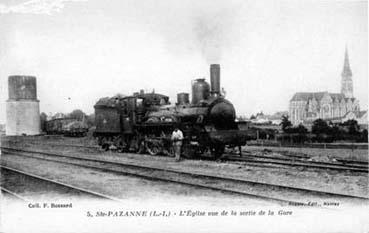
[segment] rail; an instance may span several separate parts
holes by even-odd
[[[119,201],[119,200],[113,197],[90,190],[72,185],[61,182],[37,175],[6,166],[2,165],[0,165],[0,169],[10,171],[14,173],[20,174],[27,177],[31,177],[31,178],[45,182],[59,186],[65,188],[72,190],[91,196],[96,197],[100,199],[105,199],[115,201]],[[16,194],[12,192],[3,187],[1,188],[5,190],[9,193]]]
[[[285,203],[298,202],[303,196],[310,200],[316,198],[346,198],[368,202],[369,198],[365,196],[359,196],[341,193],[334,193],[327,191],[302,188],[276,184],[273,184],[231,177],[227,177],[209,174],[183,171],[178,169],[154,167],[135,163],[131,163],[115,162],[104,159],[87,158],[82,156],[63,155],[36,151],[30,151],[8,148],[3,148],[7,150],[4,154],[12,154],[11,150],[15,151],[14,156],[22,156],[60,163],[69,164],[86,168],[95,169],[106,172],[110,172],[126,175],[138,177],[151,180],[169,182],[186,185],[229,193],[262,199],[287,204]]]
[[[292,143],[288,143],[276,141],[267,141],[261,140],[259,141],[251,141],[247,143],[247,145],[254,146],[259,146],[278,147],[282,147],[303,148],[310,148],[331,149],[348,149],[352,150],[361,149],[368,149],[368,144],[366,143],[304,143],[300,144]]]

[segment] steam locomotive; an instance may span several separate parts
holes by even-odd
[[[178,127],[184,134],[182,150],[182,156],[189,158],[206,154],[218,158],[224,153],[225,147],[239,147],[246,144],[247,135],[247,127],[241,130],[239,125],[235,120],[236,115],[234,107],[230,101],[226,100],[220,91],[220,64],[211,64],[210,69],[210,79],[211,85],[203,79],[197,79],[192,82],[192,99],[190,104],[188,93],[178,93],[176,106],[170,105],[168,96],[155,93],[135,93],[131,96],[117,96],[110,98],[102,98],[94,105],[96,129],[94,135],[98,140],[99,145],[104,149],[115,148],[121,151],[141,153],[147,152],[152,155],[163,154],[171,154],[171,132]]]

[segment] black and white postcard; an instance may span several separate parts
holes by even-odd
[[[369,232],[368,141],[368,2],[352,0],[253,0],[0,0],[0,144],[1,182],[0,233],[33,233],[192,232],[273,232],[277,233],[294,232]]]

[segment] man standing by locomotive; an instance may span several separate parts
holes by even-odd
[[[183,137],[183,134],[181,130],[178,129],[180,128],[175,128],[175,129],[172,134],[171,139],[173,143],[174,152],[176,161],[179,161],[180,159],[181,149]]]

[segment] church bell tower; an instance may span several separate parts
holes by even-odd
[[[342,79],[341,82],[341,93],[345,95],[346,98],[353,98],[353,88],[352,73],[349,62],[349,58],[347,48],[346,46],[345,52],[344,65],[343,70],[341,74]]]

